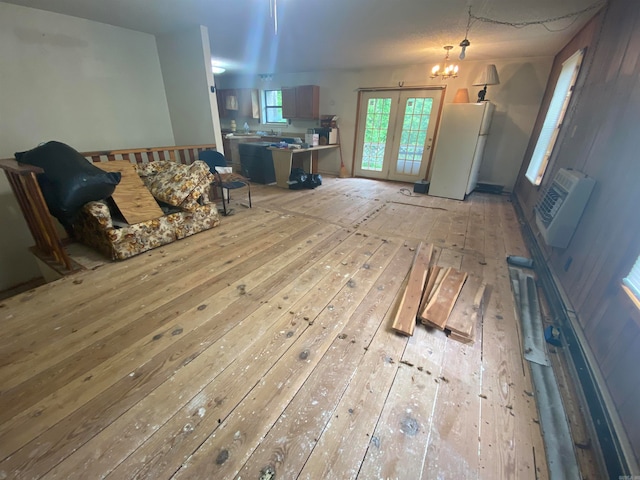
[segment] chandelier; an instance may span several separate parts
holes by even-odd
[[[440,65],[436,65],[432,68],[430,77],[435,78],[439,76],[444,80],[457,77],[458,70],[458,66],[453,64],[449,64],[449,52],[454,46],[448,45],[443,47],[446,51],[446,53],[443,65],[441,69]]]

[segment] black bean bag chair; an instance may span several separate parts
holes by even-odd
[[[18,162],[36,166],[42,168],[45,172],[37,175],[39,185],[50,212],[69,231],[76,215],[83,205],[91,201],[103,200],[111,196],[121,177],[121,173],[107,172],[100,169],[87,160],[78,152],[71,147],[63,143],[55,141],[50,141],[28,151],[15,153],[15,157]]]

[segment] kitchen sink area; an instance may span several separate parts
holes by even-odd
[[[235,172],[242,174],[251,178],[250,172],[246,169],[252,170],[256,178],[252,180],[262,183],[272,183],[271,174],[263,175],[261,168],[259,176],[255,174],[257,162],[254,158],[259,158],[261,162],[267,161],[267,154],[261,155],[249,155],[253,158],[249,158],[248,152],[252,152],[256,149],[240,149],[240,144],[251,143],[260,143],[264,150],[273,143],[278,143],[282,141],[294,142],[294,139],[304,139],[304,133],[293,133],[286,135],[277,135],[274,130],[268,131],[246,132],[233,132],[222,129],[225,156]],[[243,153],[246,158],[242,161]]]

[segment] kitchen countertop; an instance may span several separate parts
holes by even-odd
[[[222,131],[223,135],[227,136],[228,139],[258,138],[278,138],[282,139],[287,138],[299,138],[304,139],[304,134],[298,133],[294,133],[278,135],[274,134],[269,134],[247,133],[249,134],[234,132],[236,133]]]
[[[262,138],[262,136],[261,135],[253,134],[239,134],[235,133],[233,134],[227,134],[226,133],[225,138],[232,140],[233,139],[237,139],[256,138]]]

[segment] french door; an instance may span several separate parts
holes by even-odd
[[[355,174],[358,176],[412,182],[425,178],[430,160],[437,121],[444,89],[417,89],[411,90],[368,91],[361,92],[356,149]]]

